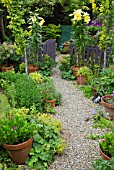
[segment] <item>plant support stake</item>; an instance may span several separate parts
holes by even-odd
[[[28,72],[28,67],[27,56],[28,48],[26,48],[25,53],[25,71],[28,79],[29,79]]]

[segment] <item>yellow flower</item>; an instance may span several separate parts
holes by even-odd
[[[42,19],[39,24],[41,27],[44,23],[45,21],[46,20]]]
[[[99,9],[101,13],[102,11],[103,13],[103,6],[101,4]]]
[[[77,20],[78,21],[82,19],[81,13],[75,13],[74,16],[75,17],[71,20]]]
[[[87,24],[90,20],[90,16],[89,15],[85,15],[84,18],[84,20]]]
[[[10,56],[10,54],[7,54],[7,58],[11,57]]]

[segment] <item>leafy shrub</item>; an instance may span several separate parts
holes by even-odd
[[[61,126],[61,122],[60,122],[56,119],[46,114],[41,114],[43,115],[39,115],[35,116],[36,124],[37,129],[36,130],[34,133],[34,138],[33,147],[30,152],[30,157],[26,162],[31,169],[42,170],[48,170],[48,165],[54,160],[54,156],[57,152],[58,154],[62,153],[65,147],[64,141],[62,139],[60,134]]]
[[[52,74],[52,68],[56,66],[56,61],[55,63],[54,59],[47,55],[44,55],[41,63],[40,61],[39,64],[40,69],[41,70],[37,71],[45,76],[51,76]]]

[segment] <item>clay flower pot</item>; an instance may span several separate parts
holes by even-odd
[[[80,76],[82,75],[78,76],[77,77],[77,81],[78,85],[84,85],[86,83],[87,77],[85,76]]]
[[[80,66],[76,66],[75,68],[75,66],[71,66],[71,69],[73,73],[73,74],[77,79],[77,70],[80,69]]]
[[[106,155],[105,154],[101,149],[99,145],[99,151],[101,155],[104,160],[110,160],[111,158]]]
[[[6,72],[6,71],[14,69],[13,68],[12,64],[11,66],[7,67],[3,66],[1,68],[2,72]]]
[[[33,138],[31,138],[25,142],[21,143],[22,144],[13,145],[9,145],[2,143],[2,145],[6,150],[10,157],[13,161],[15,163],[18,165],[19,165],[23,164],[26,160],[29,154],[29,152],[32,147]]]
[[[50,104],[53,109],[55,107],[56,99],[52,99],[54,100],[45,100],[45,102]]]
[[[36,72],[38,71],[39,67],[39,66],[34,65],[36,64],[31,65],[33,64],[29,64],[28,67],[28,71],[29,73]]]
[[[103,112],[103,116],[106,118],[110,119],[114,119],[114,104],[110,104],[106,102],[105,103],[105,98],[110,99],[114,98],[113,97],[112,95],[108,95],[106,96],[102,96],[101,99],[102,106]],[[107,113],[108,113],[108,114],[107,115]]]

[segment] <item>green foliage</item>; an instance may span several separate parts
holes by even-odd
[[[43,81],[43,76],[39,73],[31,73],[30,72],[29,77],[38,84],[41,84]]]
[[[61,74],[62,78],[68,80],[74,80],[75,79],[75,75],[74,77],[71,70],[67,71],[69,72],[63,71]]]
[[[112,121],[111,121],[107,119],[106,119],[98,114],[95,114],[94,117],[94,123],[93,127],[96,128],[100,127],[101,129],[110,128],[108,129],[112,128]]]
[[[57,26],[53,24],[48,24],[47,26],[43,26],[42,28],[43,32],[43,41],[50,39],[55,39],[60,36],[61,32],[60,25]]]
[[[92,163],[92,167],[95,168],[92,170],[102,170],[100,169],[105,170],[113,170],[114,168],[114,159],[113,156],[111,160],[105,160],[97,159],[93,165]]]
[[[45,103],[43,107],[44,108],[44,112],[48,114],[56,114],[56,110],[54,108],[53,109],[49,103]]]
[[[25,115],[24,114],[29,111],[24,108],[20,109],[15,109],[7,110],[6,113],[6,117],[1,119],[0,122],[0,142],[3,143],[11,145],[14,145],[22,143],[26,141],[32,137],[33,135],[33,131],[35,128],[33,124],[27,121],[26,117],[25,116],[23,118],[22,114]]]
[[[28,38],[28,42],[27,40],[28,44],[28,48],[29,46],[31,53],[30,51],[30,55],[32,55],[32,61],[34,57],[34,62],[36,57],[36,61],[38,61],[38,52],[40,48],[41,43],[42,43],[41,28],[41,27],[44,22],[43,18],[39,17],[38,12],[38,10],[37,10],[33,12],[30,12],[30,17],[28,21],[29,25],[29,27],[28,27],[30,30],[30,36]]]
[[[61,65],[59,67],[60,71],[66,71],[66,72],[70,70],[70,56],[69,55],[65,55],[61,57],[63,58],[60,60]]]
[[[42,109],[42,101],[43,103],[42,94],[41,86],[37,84],[31,79],[27,79],[25,74],[15,74],[11,72],[8,72],[1,74],[2,80],[1,79],[1,84],[6,93],[8,100],[12,107],[25,107],[29,108],[33,105],[35,105],[38,110],[41,111]]]
[[[102,150],[107,156],[112,157],[114,156],[114,148],[113,150],[114,146],[114,133],[110,132],[111,133],[106,133],[103,137],[103,141],[99,142],[99,144]]]
[[[56,66],[56,63],[53,58],[52,58],[46,54],[45,56],[44,54],[42,61],[40,62],[39,63],[40,70],[38,72],[45,76],[51,76],[52,74],[52,68]]]
[[[43,115],[37,115],[35,119],[37,121],[35,122],[36,124],[37,129],[38,130],[34,131],[34,138],[33,147],[30,152],[30,157],[26,162],[31,169],[42,170],[46,170],[48,169],[48,165],[54,160],[54,156],[56,153],[60,153],[59,154],[63,152],[64,148],[65,147],[64,142],[60,136],[61,124],[57,119],[53,118],[50,116],[46,114],[41,114]]]
[[[6,107],[9,107],[10,106],[7,99],[6,95],[5,95],[1,93],[0,94],[0,115],[5,111]]]
[[[101,136],[97,134],[91,134],[85,137],[88,139],[95,140],[101,139]]]
[[[92,86],[90,85],[86,86],[81,86],[80,88],[83,92],[85,96],[85,97],[90,98],[93,94]]]
[[[98,76],[95,80],[95,78],[91,81],[91,85],[96,88],[97,92],[97,95],[103,96],[108,94],[112,94],[113,93],[114,81],[114,71],[108,68],[104,68],[106,69],[103,69],[102,73],[101,71],[99,77]]]

